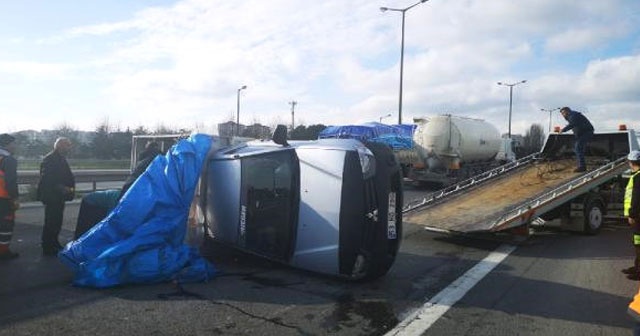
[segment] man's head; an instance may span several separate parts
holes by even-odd
[[[640,168],[640,151],[637,150],[633,150],[628,154],[627,159],[631,167]],[[634,171],[636,170],[638,169],[634,169]]]
[[[11,136],[10,134],[4,133],[0,135],[0,146],[8,151],[13,154],[15,150],[15,137]]]
[[[65,155],[69,153],[72,147],[72,144],[70,139],[65,137],[60,137],[58,138],[57,138],[54,144],[54,150],[62,155]]]
[[[560,110],[560,112],[564,118],[565,117],[571,112],[571,109],[568,107],[562,107]]]
[[[145,150],[150,151],[160,151],[160,147],[159,143],[154,141],[149,141],[151,142],[147,142],[145,146]]]

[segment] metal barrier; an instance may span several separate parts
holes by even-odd
[[[113,169],[111,170],[74,170],[72,171],[75,178],[76,184],[85,183],[91,183],[92,188],[89,191],[94,191],[98,190],[97,183],[102,182],[124,182],[130,174],[130,170],[126,169]],[[18,171],[17,177],[18,181],[18,185],[25,185],[36,186],[39,180],[39,171],[30,170],[28,171]]]

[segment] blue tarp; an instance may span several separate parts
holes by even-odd
[[[59,259],[75,271],[74,285],[100,288],[133,283],[154,283],[167,281],[190,282],[207,281],[215,275],[216,271],[212,265],[199,254],[197,248],[188,246],[184,242],[189,210],[204,161],[212,143],[212,137],[201,134],[195,134],[173,146],[165,156],[158,156],[135,182],[108,216],[76,240],[69,243],[58,255]]]
[[[393,127],[401,129],[400,130],[400,132],[401,136],[405,137],[412,138],[414,133],[417,126],[416,124],[394,124]]]
[[[403,136],[396,134],[386,134],[373,138],[369,140],[375,142],[383,143],[389,146],[394,150],[409,149],[413,149],[413,142],[412,138]]]
[[[319,139],[328,138],[352,138],[364,141],[387,134],[400,134],[400,130],[392,126],[375,122],[371,122],[357,125],[330,126],[321,131],[318,137]]]
[[[388,145],[395,150],[402,149],[409,149],[413,148],[413,142],[412,138],[416,125],[407,124],[397,125],[389,125],[373,122],[357,125],[330,126],[324,129],[318,136],[319,139],[328,138],[351,138],[363,141],[371,141],[380,142]]]

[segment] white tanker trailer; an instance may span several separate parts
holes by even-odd
[[[436,184],[447,185],[482,172],[488,169],[515,159],[511,146],[511,139],[502,139],[496,127],[484,120],[448,115],[441,115],[433,117],[413,119],[417,126],[413,136],[414,147],[411,152],[397,153],[406,177],[422,184]]]

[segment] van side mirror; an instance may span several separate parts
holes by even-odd
[[[277,125],[277,126],[273,134],[272,139],[274,143],[284,146],[289,146],[288,142],[287,141],[287,127],[283,125]]]

